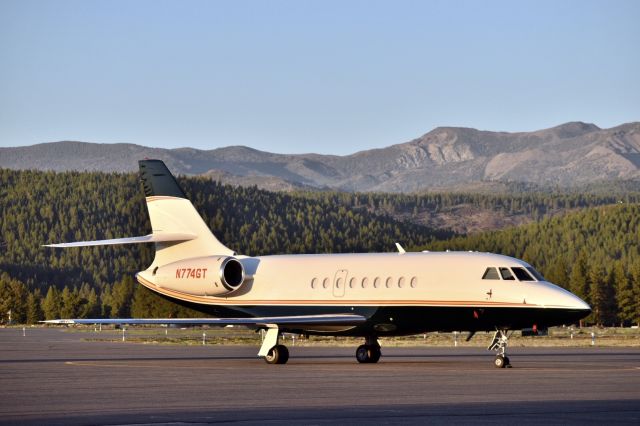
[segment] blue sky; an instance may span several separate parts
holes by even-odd
[[[575,120],[592,122],[604,128],[640,119],[640,0],[574,1],[253,1],[64,1],[0,0],[0,146],[15,146],[62,140],[77,140],[107,143],[123,142],[158,147],[193,147],[205,149],[242,144],[271,152],[293,153],[310,152],[344,154],[408,141],[438,126],[459,126],[508,131],[531,131]]]

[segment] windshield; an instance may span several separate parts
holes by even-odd
[[[532,267],[528,266],[530,267],[525,268],[539,281],[546,281],[546,279],[536,270]]]
[[[500,267],[502,268],[499,268],[500,272],[501,275],[503,280],[515,280],[515,279],[511,272],[509,268],[504,267]]]
[[[513,267],[511,268],[516,277],[521,281],[535,281],[535,280],[524,268],[518,267]]]

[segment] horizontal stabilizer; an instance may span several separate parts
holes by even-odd
[[[232,325],[245,325],[264,326],[271,324],[293,326],[322,325],[354,325],[365,322],[366,318],[360,315],[350,314],[328,314],[323,315],[284,316],[272,317],[236,318],[170,318],[136,319],[131,318],[127,319],[62,319],[41,321],[42,323],[51,324],[116,324],[121,325],[125,324],[136,325],[217,325],[221,326]]]
[[[175,242],[192,240],[196,238],[197,236],[193,234],[181,233],[155,233],[144,236],[133,237],[113,239],[89,241],[72,242],[68,243],[48,244],[42,246],[47,247],[66,248],[71,247],[100,246],[111,245],[148,243],[167,242]]]

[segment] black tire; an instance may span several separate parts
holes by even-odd
[[[377,363],[379,360],[381,356],[381,352],[380,347],[376,345],[377,346],[370,346],[370,363]]]
[[[356,353],[356,358],[359,363],[369,363],[370,361],[370,351],[368,346],[366,345],[361,345],[357,348]]]
[[[356,358],[359,363],[377,363],[381,356],[381,352],[379,346],[375,345],[362,345],[357,348],[356,353]]]
[[[277,345],[270,349],[268,353],[264,358],[265,362],[269,364],[284,364],[288,361],[289,357],[289,352],[286,346],[282,345]]]
[[[501,355],[497,355],[494,360],[494,366],[497,368],[505,368],[506,364],[505,359],[505,357]]]
[[[277,345],[276,347],[279,351],[279,355],[278,364],[286,364],[289,358],[289,352],[287,347],[283,345]]]

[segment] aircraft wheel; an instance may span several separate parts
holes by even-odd
[[[356,353],[356,357],[358,362],[361,363],[368,363],[369,361],[369,348],[365,345],[361,345],[357,348]]]
[[[381,352],[378,346],[371,345],[360,345],[356,351],[356,357],[359,363],[377,363],[381,356]]]
[[[504,368],[506,367],[508,358],[505,357],[501,355],[497,355],[494,360],[494,366],[497,368]]]
[[[277,345],[269,350],[268,354],[264,358],[266,363],[271,364],[284,364],[288,361],[289,357],[289,352],[286,346],[282,345]]]
[[[381,351],[379,347],[375,346],[370,346],[370,363],[377,363],[379,360],[381,356]]]

